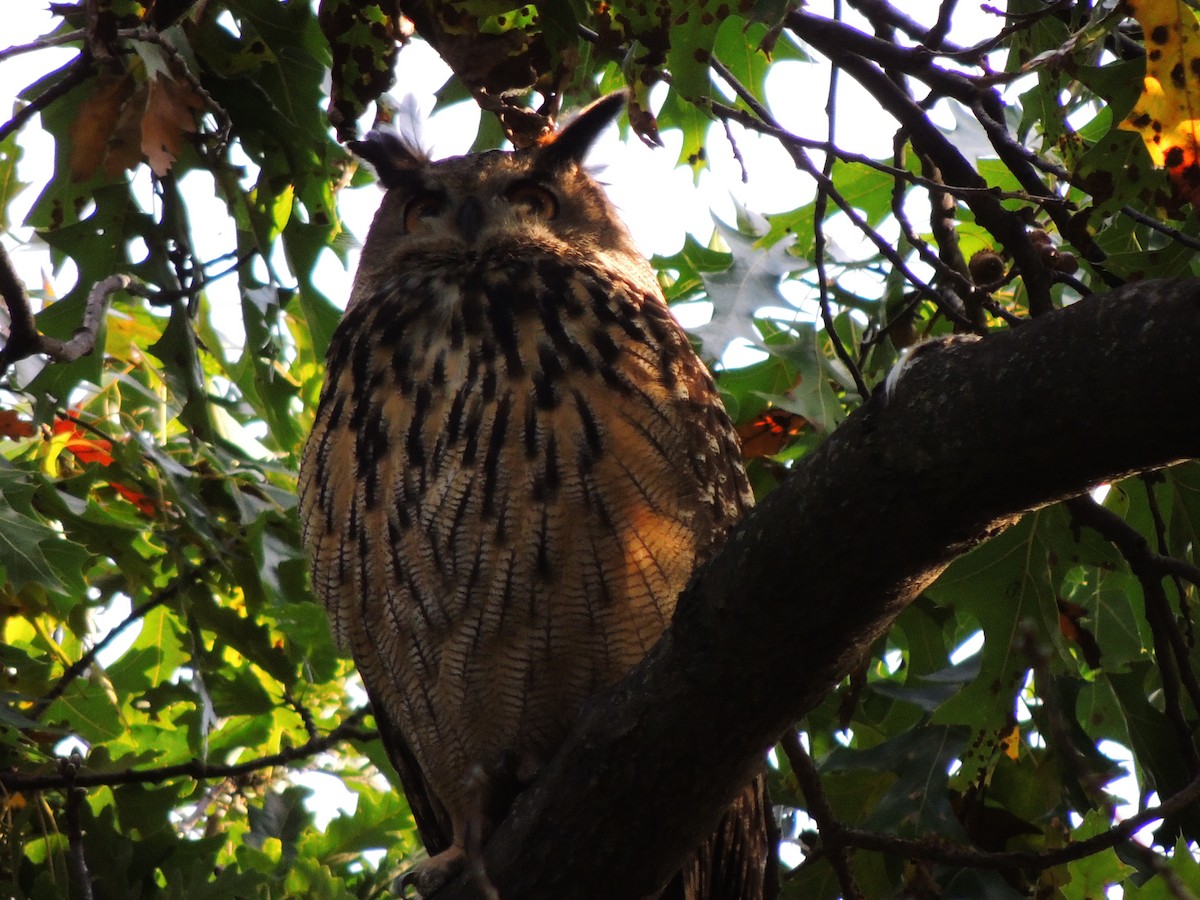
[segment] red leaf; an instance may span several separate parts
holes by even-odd
[[[0,410],[0,437],[12,439],[28,438],[35,434],[35,430],[31,422],[20,418],[16,410]]]
[[[70,435],[64,447],[83,463],[96,462],[104,466],[111,465],[114,461],[111,454],[112,444],[109,440],[90,437],[80,428],[76,419],[72,417],[58,417],[52,427],[53,433]]]

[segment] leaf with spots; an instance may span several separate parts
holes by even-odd
[[[1155,164],[1166,167],[1178,195],[1194,203],[1200,203],[1200,140],[1196,131],[1200,123],[1200,23],[1195,12],[1182,0],[1129,0],[1128,6],[1144,31],[1146,46],[1146,70],[1142,96],[1122,126],[1140,133]]]
[[[399,45],[411,37],[412,23],[400,14],[396,2],[353,2],[349,0],[322,0],[319,10],[319,25],[328,40],[332,54],[330,94],[327,112],[341,140],[355,137],[355,122],[367,106],[391,87],[395,79],[393,70],[399,51]]]

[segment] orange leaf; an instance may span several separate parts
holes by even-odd
[[[114,460],[111,454],[112,444],[108,440],[89,437],[79,427],[76,419],[68,417],[58,417],[52,427],[53,433],[71,435],[64,446],[83,463],[96,462],[104,466],[111,465]]]
[[[802,416],[776,408],[766,410],[759,418],[739,425],[736,429],[742,444],[743,455],[745,459],[775,455],[781,451],[793,437],[801,433],[807,423]]]
[[[144,515],[153,516],[157,511],[157,505],[146,495],[127,486],[116,482],[109,482],[112,489],[138,508]]]
[[[6,409],[0,411],[0,437],[15,439],[31,437],[36,432],[31,422],[20,418],[15,410]]]
[[[1127,0],[1127,6],[1141,26],[1145,36],[1147,66],[1142,95],[1121,127],[1140,133],[1155,164],[1168,169],[1170,179],[1181,197],[1200,205],[1200,21],[1183,0]]]
[[[1087,664],[1093,668],[1100,668],[1102,661],[1101,650],[1092,632],[1081,621],[1089,614],[1082,606],[1060,598],[1057,601],[1060,631],[1065,638],[1079,647]]]
[[[159,77],[150,81],[145,110],[141,123],[142,139],[141,146],[154,172],[160,176],[166,175],[181,151],[184,133],[196,132],[195,111],[203,108],[203,100],[188,86],[167,77]]]

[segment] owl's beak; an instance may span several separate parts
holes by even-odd
[[[464,238],[469,242],[473,243],[484,221],[483,208],[477,199],[469,197],[459,207],[456,218],[457,227]]]

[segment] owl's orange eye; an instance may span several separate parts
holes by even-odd
[[[404,233],[410,233],[426,225],[428,220],[441,214],[445,207],[445,199],[441,194],[428,193],[419,195],[410,200],[405,207],[404,214]]]
[[[548,189],[539,184],[528,182],[524,182],[516,185],[509,190],[506,196],[509,202],[520,207],[531,214],[539,218],[548,220],[554,218],[558,211],[558,202],[556,196]]]

